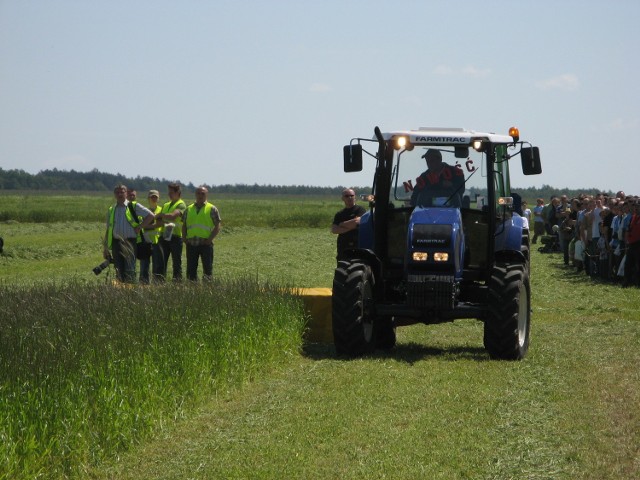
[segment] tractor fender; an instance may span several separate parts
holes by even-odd
[[[360,221],[358,229],[358,245],[359,249],[373,249],[374,243],[374,232],[372,215],[370,210],[368,210],[360,217]]]
[[[512,217],[498,224],[496,228],[495,245],[495,252],[496,258],[502,257],[513,258],[512,253],[516,258],[520,258],[526,260],[521,248],[522,247],[523,237],[528,229],[527,219],[520,216],[515,213]]]

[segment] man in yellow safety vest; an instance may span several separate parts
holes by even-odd
[[[221,219],[217,207],[207,201],[208,189],[204,186],[200,186],[195,190],[196,201],[187,207],[182,226],[182,236],[186,239],[187,273],[187,279],[194,281],[198,280],[197,272],[199,259],[202,259],[203,274],[203,280],[212,280],[214,250],[213,241],[220,231],[221,225]]]
[[[160,249],[159,242],[162,226],[161,224],[155,224],[152,228],[143,230],[142,242],[137,247],[146,251],[145,255],[139,256],[140,262],[140,283],[149,284],[150,277],[149,273],[152,261],[152,270],[154,275],[154,279],[161,274],[158,266],[163,265],[162,253]],[[148,208],[155,215],[159,215],[163,208],[158,204],[159,196],[158,190],[150,190],[148,193]]]
[[[182,227],[183,215],[186,210],[186,203],[181,198],[181,186],[177,183],[170,183],[168,186],[168,195],[170,200],[163,205],[161,213],[155,217],[161,221],[161,236],[159,242],[162,253],[162,263],[159,265],[158,274],[153,276],[158,280],[162,280],[166,278],[169,257],[171,256],[173,269],[173,280],[178,281],[182,280],[182,254],[183,244]]]
[[[127,197],[127,187],[123,185],[117,185],[114,189],[115,204],[110,207],[107,216],[103,253],[105,259],[112,258],[116,271],[117,279],[123,282],[130,283],[135,283],[137,243],[138,236],[143,229],[148,228],[153,224],[155,218],[152,212],[137,202],[128,202]]]

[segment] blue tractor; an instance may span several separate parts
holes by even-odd
[[[468,318],[484,321],[484,346],[492,358],[518,360],[525,356],[529,348],[531,312],[529,224],[520,211],[520,197],[510,190],[509,166],[518,156],[525,175],[542,173],[538,148],[520,140],[518,129],[512,128],[507,136],[452,128],[431,128],[383,133],[376,127],[373,139],[355,138],[344,149],[344,168],[346,172],[361,171],[367,155],[376,163],[372,192],[362,197],[369,203],[369,209],[360,219],[358,248],[348,251],[348,259],[339,261],[334,275],[332,299],[332,325],[335,348],[339,355],[358,356],[380,349],[392,349],[396,343],[396,327],[419,323],[433,324]]]

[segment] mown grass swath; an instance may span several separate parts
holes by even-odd
[[[279,288],[243,279],[202,285],[123,288],[70,283],[63,285],[42,284],[29,287],[0,286],[0,456],[0,478],[24,478],[74,476],[131,445],[181,415],[205,396],[251,378],[262,368],[299,350],[305,320],[300,301]]]

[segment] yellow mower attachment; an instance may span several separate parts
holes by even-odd
[[[301,288],[296,290],[296,294],[300,295],[303,299],[305,311],[310,317],[305,335],[305,339],[310,342],[325,343],[333,343],[332,322],[332,288]]]

